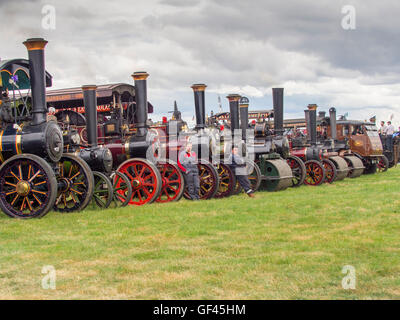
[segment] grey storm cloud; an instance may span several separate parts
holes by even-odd
[[[149,95],[160,113],[168,111],[174,99],[182,101],[184,114],[191,114],[193,107],[190,85],[195,82],[206,82],[211,100],[216,102],[216,95],[234,92],[248,95],[256,109],[271,105],[271,86],[285,86],[286,112],[290,115],[298,115],[304,108],[305,101],[316,102],[329,106],[334,105],[340,110],[347,111],[359,118],[368,118],[373,112],[385,118],[395,113],[395,119],[400,120],[399,106],[400,74],[398,53],[400,44],[397,40],[400,27],[400,3],[395,0],[282,1],[274,0],[203,0],[95,1],[25,0],[17,1],[0,0],[0,18],[5,29],[0,35],[0,39],[3,44],[0,56],[4,58],[26,55],[21,42],[28,37],[42,36],[49,40],[47,51],[47,67],[54,77],[54,87],[79,86],[86,83],[131,82],[130,74],[137,70],[146,70],[152,75],[149,79]],[[53,5],[56,10],[56,30],[44,30],[41,26],[43,5]],[[340,24],[344,16],[341,10],[344,5],[353,5],[356,11],[356,30],[344,30]]]

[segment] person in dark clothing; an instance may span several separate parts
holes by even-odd
[[[192,200],[199,200],[200,181],[199,177],[199,173],[197,164],[198,162],[196,153],[192,149],[192,145],[189,141],[184,150],[179,153],[178,160],[178,165],[184,174],[184,177],[188,193]]]
[[[229,159],[229,165],[234,173],[238,182],[245,192],[249,197],[254,197],[254,192],[251,187],[250,181],[249,181],[247,172],[246,163],[244,159],[240,156],[239,152],[238,147],[234,146],[232,149],[232,153]]]

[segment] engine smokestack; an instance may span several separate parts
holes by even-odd
[[[274,119],[274,133],[277,135],[282,135],[284,131],[283,126],[283,93],[284,89],[282,88],[272,88],[273,94],[273,99]]]
[[[136,112],[136,123],[137,131],[136,136],[146,136],[148,129],[147,124],[148,114],[147,91],[147,79],[149,75],[147,72],[135,72],[132,76],[134,80],[135,88]]]
[[[317,105],[315,104],[309,104],[308,107],[309,113],[309,117],[310,135],[310,140],[312,145],[316,145],[317,143],[317,132],[316,119],[316,115]]]
[[[241,97],[240,95],[235,94],[231,94],[227,96],[228,101],[229,99],[230,113],[230,123],[232,134],[234,134],[234,130],[240,128],[239,125],[239,101]]]
[[[205,88],[208,87],[204,84],[194,84],[190,87],[193,89],[194,93],[195,112],[196,116],[196,129],[201,129],[205,128]]]
[[[305,115],[305,119],[307,131],[307,141],[309,142],[311,140],[310,135],[311,130],[310,125],[310,117],[309,110],[304,110]]]
[[[338,139],[337,138],[337,133],[336,116],[336,109],[333,107],[329,109],[330,116],[330,120],[331,138],[334,140]]]
[[[98,141],[97,128],[97,86],[93,85],[86,85],[82,87],[84,102],[86,122],[87,136],[89,146],[94,147],[98,146],[97,139]]]
[[[242,130],[242,138],[245,142],[246,140],[246,131],[248,128],[248,113],[249,99],[246,97],[241,97],[240,102],[239,100],[240,119],[240,126]]]
[[[29,69],[31,86],[32,102],[32,110],[33,116],[32,125],[38,125],[47,121],[46,89],[45,68],[45,56],[44,49],[48,42],[42,38],[31,38],[22,43],[25,45],[28,51],[29,61]]]

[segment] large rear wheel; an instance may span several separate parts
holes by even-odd
[[[379,161],[376,167],[377,167],[377,172],[379,172],[379,173],[387,171],[389,167],[389,162],[388,158],[384,155],[381,156],[383,157],[380,157]]]
[[[94,203],[99,207],[104,209],[109,207],[113,198],[113,187],[111,183],[111,182],[107,176],[100,172],[95,171],[93,172],[94,178],[94,191],[93,195]]]
[[[13,218],[39,218],[47,214],[53,206],[57,195],[57,181],[53,170],[48,163],[38,156],[29,154],[14,156],[4,162],[0,168],[0,207],[5,214]]]
[[[333,183],[336,179],[337,174],[337,170],[335,164],[331,161],[328,159],[323,159],[323,163],[325,171],[325,182],[329,183]]]
[[[109,206],[113,208],[124,207],[128,205],[130,200],[132,196],[132,187],[130,181],[127,177],[127,176],[123,174],[120,172],[112,172],[111,177],[113,185],[113,200]]]
[[[157,202],[163,203],[167,202],[176,201],[180,200],[183,194],[185,189],[184,180],[183,176],[178,166],[171,160],[166,160],[166,162],[158,163],[157,166],[161,174],[162,180],[162,187],[160,195],[157,200]]]
[[[73,155],[64,155],[58,163],[59,171],[57,176],[58,186],[58,195],[54,206],[54,210],[65,213],[67,212],[80,211],[84,209],[89,204],[92,199],[94,188],[94,177],[92,171],[85,161]]]
[[[132,205],[142,205],[151,203],[158,199],[162,186],[162,180],[160,172],[154,164],[145,159],[133,158],[124,162],[118,167],[117,171],[126,175],[130,181],[132,188],[132,196],[129,202]]]
[[[218,190],[215,196],[215,198],[220,198],[229,197],[233,192],[235,188],[236,184],[236,180],[235,176],[233,172],[229,167],[228,165],[221,163],[219,163],[216,168],[218,173],[219,179],[219,185]]]
[[[292,179],[292,187],[297,187],[303,184],[306,176],[306,168],[304,163],[299,157],[295,156],[289,156],[286,160],[292,171],[293,178]]]
[[[314,160],[309,160],[305,162],[306,171],[306,175],[305,184],[313,186],[318,186],[322,184],[325,180],[325,170],[323,165],[321,162]]]

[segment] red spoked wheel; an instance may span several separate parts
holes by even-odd
[[[236,179],[234,174],[230,168],[226,165],[222,163],[219,163],[216,168],[219,176],[219,186],[217,192],[214,197],[217,198],[229,197],[235,191],[236,183]]]
[[[292,171],[293,177],[292,181],[292,185],[293,187],[297,187],[303,184],[306,177],[306,168],[303,161],[298,157],[296,156],[289,156],[286,160]]]
[[[337,174],[337,170],[335,165],[331,160],[327,159],[323,159],[322,161],[324,166],[325,172],[325,182],[328,183],[332,183],[336,180]]]
[[[160,173],[155,165],[145,159],[133,158],[124,162],[118,167],[117,171],[122,173],[127,176],[130,181],[132,188],[132,196],[129,202],[130,205],[142,205],[154,202],[160,195],[162,184],[162,179]]]
[[[305,162],[306,172],[305,184],[313,186],[317,186],[322,184],[325,180],[325,170],[323,164],[315,160],[309,160]]]
[[[184,179],[182,174],[177,165],[172,160],[168,160],[164,163],[158,163],[157,166],[161,174],[162,182],[162,187],[161,192],[157,200],[157,202],[163,203],[167,202],[176,201],[180,200],[184,192],[185,187],[184,183]]]
[[[376,169],[377,167],[377,172],[379,172],[379,173],[387,171],[389,167],[389,161],[385,155],[384,154],[381,158],[380,156],[379,162],[377,164]]]

